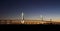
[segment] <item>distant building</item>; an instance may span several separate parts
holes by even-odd
[[[52,19],[49,20],[52,21]]]

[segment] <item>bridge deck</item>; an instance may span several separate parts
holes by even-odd
[[[24,20],[24,23],[20,23],[22,22],[19,20],[0,20],[0,24],[56,24],[60,24],[60,22],[54,22],[48,21],[44,21],[34,20],[36,21],[30,20],[31,21],[27,20]]]

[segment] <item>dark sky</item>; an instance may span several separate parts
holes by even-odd
[[[0,18],[19,18],[20,15],[21,17],[21,12],[23,11],[25,15],[25,18],[31,18],[36,19],[40,19],[40,15],[42,15],[44,18],[49,19],[47,18],[52,18],[54,20],[55,19],[59,19],[60,17],[60,0],[0,0]]]

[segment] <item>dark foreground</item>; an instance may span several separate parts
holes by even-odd
[[[22,30],[27,31],[33,31],[31,30],[36,31],[34,30],[39,31],[40,30],[44,31],[48,30],[49,31],[54,31],[58,29],[59,31],[60,29],[60,22],[47,21],[39,21],[35,20],[37,21],[34,21],[30,20],[32,21],[28,20],[26,21],[25,19],[24,23],[21,23],[21,21],[13,20],[0,20],[0,30],[4,30],[5,31],[6,30],[11,31],[9,30],[13,31],[17,31],[21,30],[24,31]]]
[[[26,31],[27,30],[28,31],[35,30],[39,31],[37,30],[44,30],[45,31],[46,30],[51,31],[49,30],[55,31],[56,30],[60,30],[60,25],[51,25],[53,24],[47,25],[42,24],[36,25],[28,25],[24,24],[16,25],[12,24],[14,25],[0,25],[0,28],[4,30],[8,30],[6,29],[10,30],[14,30],[17,31],[21,30],[24,31],[22,30]]]

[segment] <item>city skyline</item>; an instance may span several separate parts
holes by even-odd
[[[40,15],[42,15],[45,21],[46,20],[52,19],[54,21],[60,21],[60,0],[0,0],[0,19],[4,18],[5,20],[7,18],[8,19],[12,18],[10,19],[14,18],[12,19],[17,19],[21,17],[22,10],[24,13],[24,18],[27,19],[38,19],[39,20],[40,19]]]

